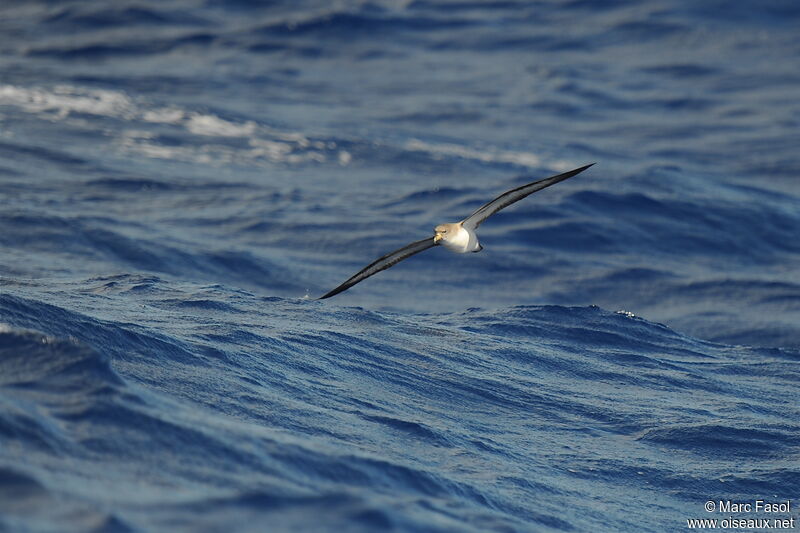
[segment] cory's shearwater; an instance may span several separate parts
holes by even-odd
[[[367,278],[398,263],[407,258],[437,245],[442,245],[447,249],[455,253],[479,252],[482,248],[474,231],[482,222],[495,213],[535,192],[579,174],[595,163],[583,167],[524,185],[506,192],[479,208],[468,217],[458,223],[447,223],[436,226],[434,236],[411,243],[374,261],[340,285],[319,298],[324,299],[339,294]]]

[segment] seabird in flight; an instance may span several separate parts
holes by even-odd
[[[468,217],[458,223],[447,223],[436,226],[435,235],[412,243],[381,257],[364,268],[340,285],[319,298],[324,299],[339,294],[367,278],[394,265],[403,260],[423,251],[441,244],[447,249],[455,253],[478,252],[482,249],[475,232],[479,225],[493,214],[533,193],[579,174],[594,164],[588,165],[560,174],[524,185],[506,192],[479,208]]]

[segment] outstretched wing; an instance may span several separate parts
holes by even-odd
[[[414,242],[386,255],[378,259],[357,273],[339,286],[319,298],[320,299],[329,298],[346,290],[367,278],[381,271],[389,268],[399,262],[418,253],[437,245],[432,236],[428,238]]]
[[[593,163],[574,170],[530,183],[506,192],[482,206],[462,222],[463,226],[469,230],[473,230],[489,217],[500,210],[526,197],[531,194],[561,181],[565,180],[578,174],[595,164]]]

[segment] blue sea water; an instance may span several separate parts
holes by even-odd
[[[0,532],[284,531],[683,531],[692,518],[800,518],[800,180],[800,4],[794,1],[737,2],[668,0],[274,2],[183,0],[98,2],[15,0],[0,3]],[[494,216],[479,229],[484,252],[457,256],[439,248],[420,254],[329,300],[315,300],[378,256],[426,235],[440,222],[459,220],[503,190],[592,162],[597,165]],[[755,502],[793,501],[790,513],[720,513],[721,502]]]

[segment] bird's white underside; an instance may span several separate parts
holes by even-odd
[[[476,251],[480,249],[480,245],[478,241],[477,236],[474,231],[469,231],[460,224],[456,225],[457,229],[454,235],[447,235],[438,242],[450,251],[457,253],[464,253]]]

